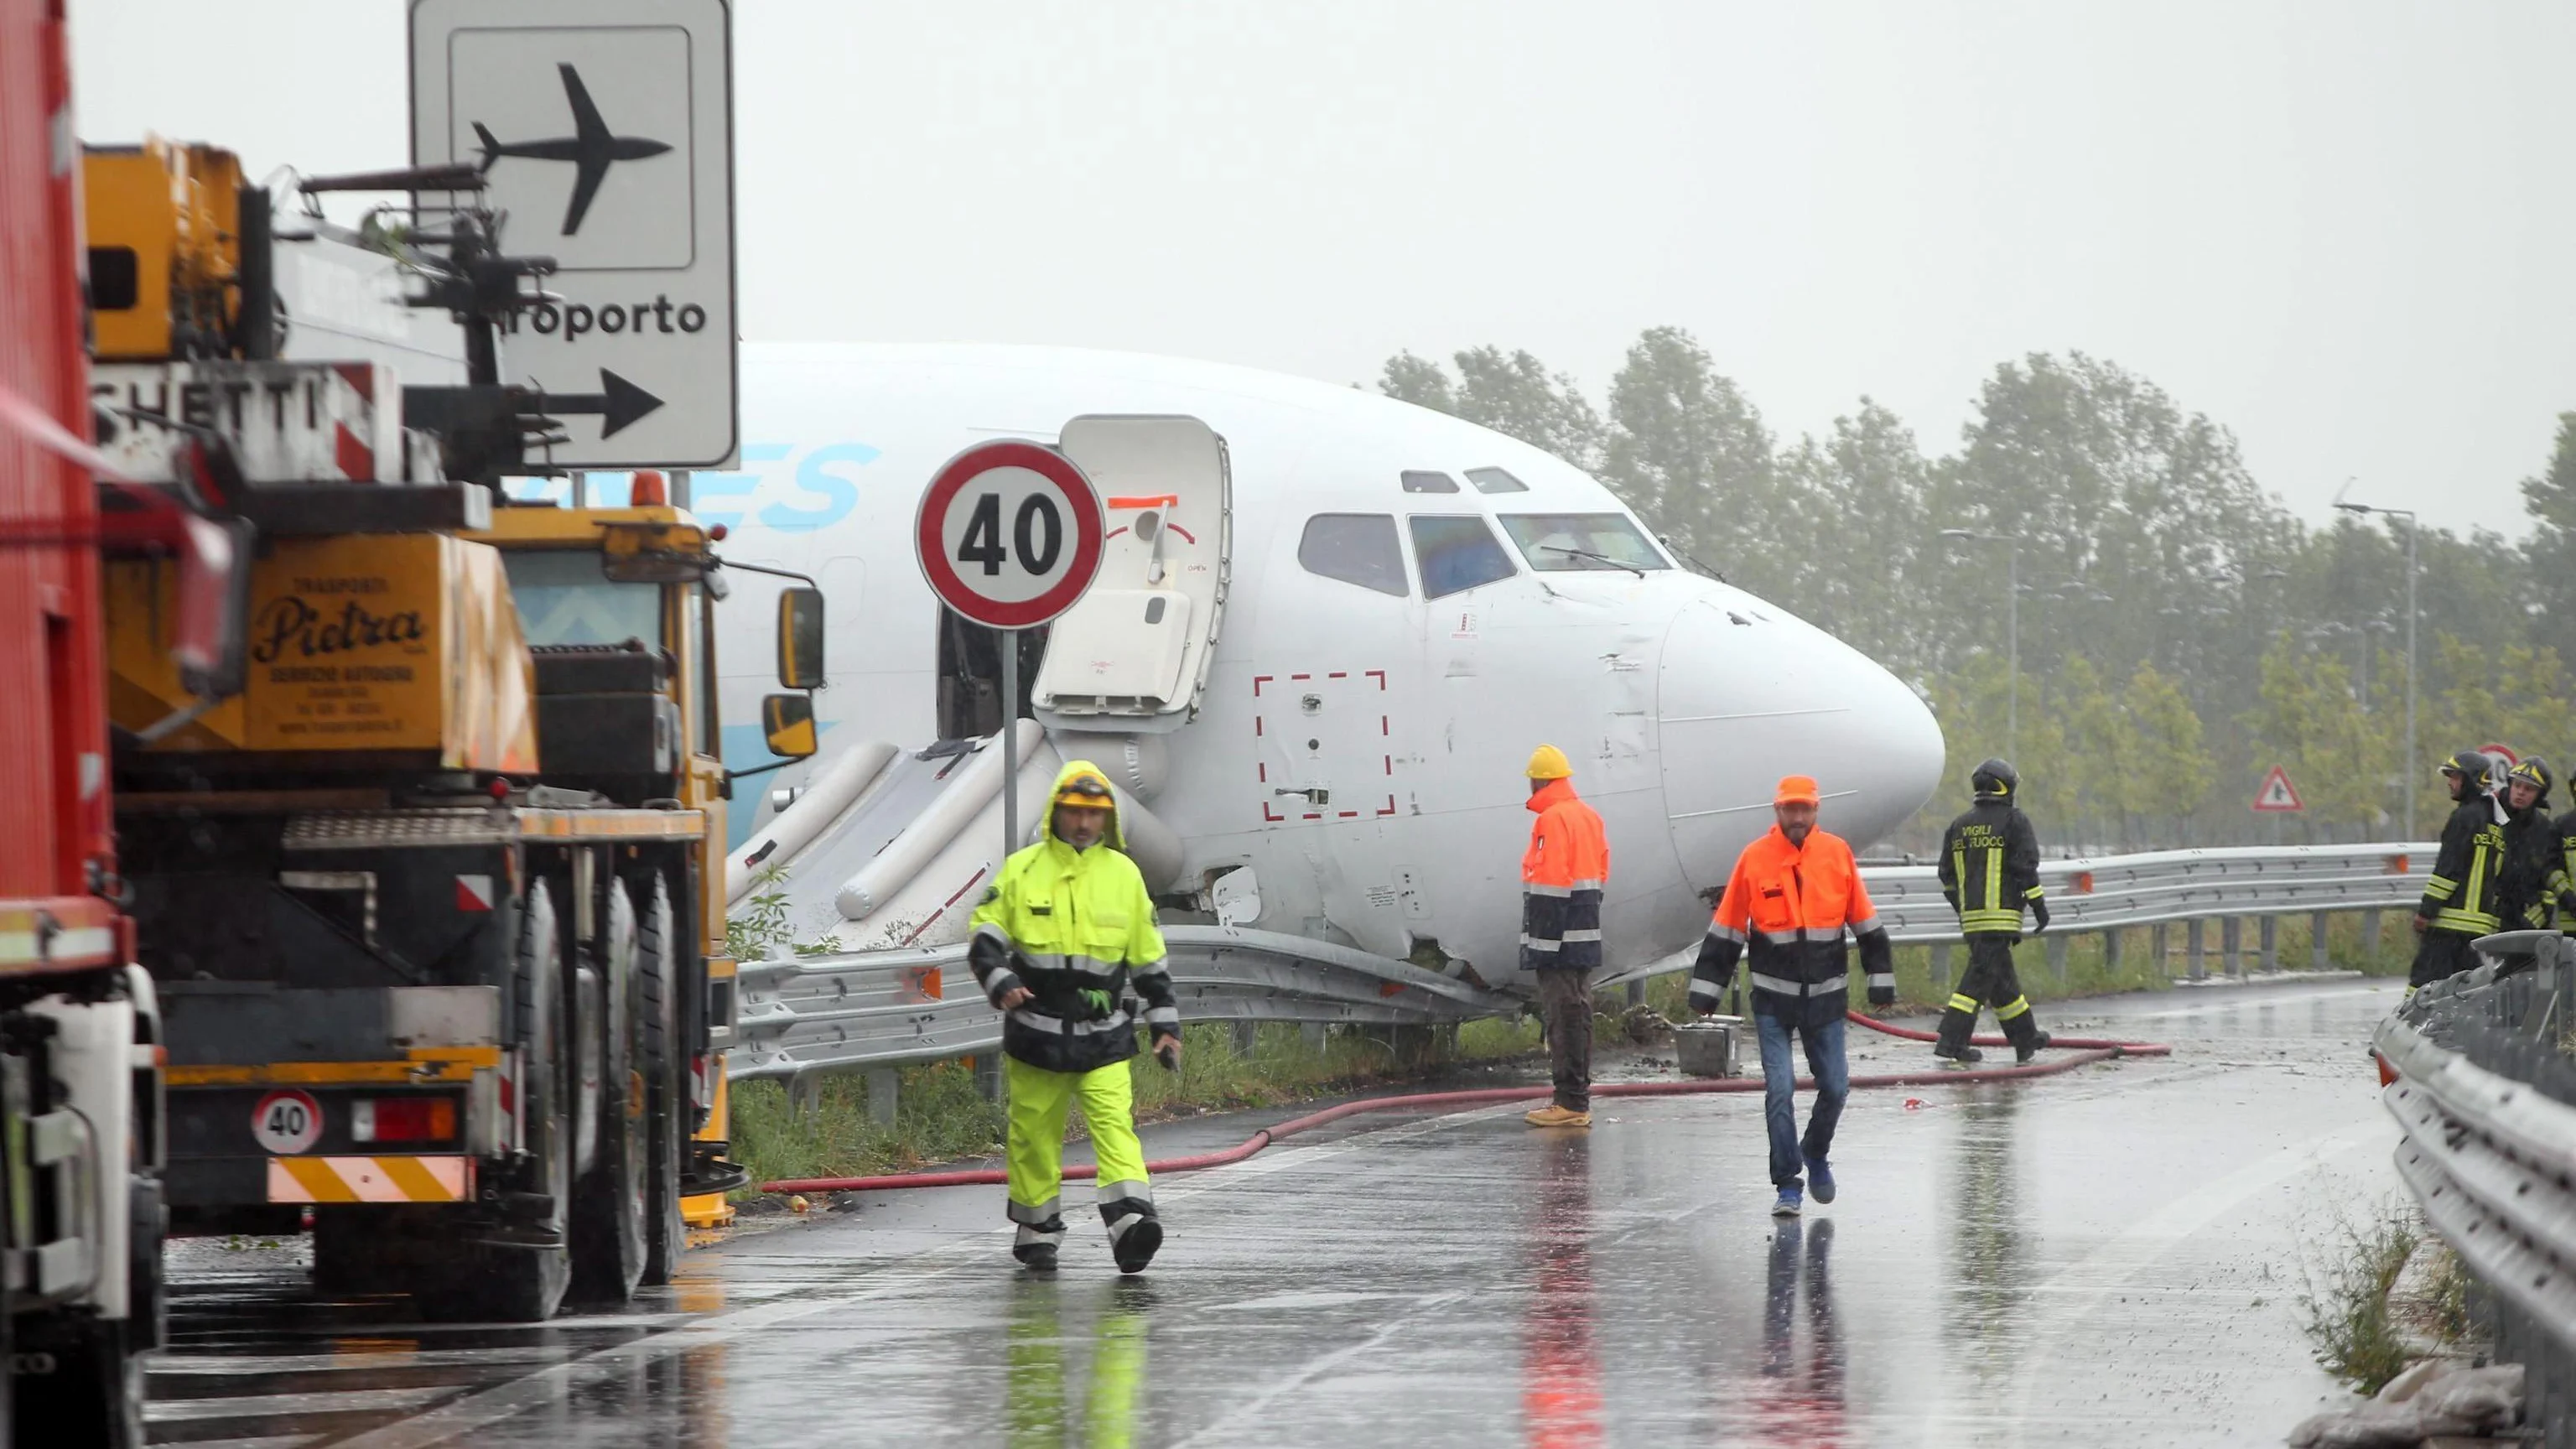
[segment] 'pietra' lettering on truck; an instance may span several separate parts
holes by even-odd
[[[533,765],[533,718],[524,647],[497,554],[486,545],[426,534],[278,540],[254,570],[244,745],[250,749],[431,751],[449,768],[524,769]]]

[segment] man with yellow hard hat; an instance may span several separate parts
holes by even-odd
[[[1520,964],[1535,973],[1551,1060],[1554,1097],[1549,1105],[1525,1114],[1530,1125],[1547,1127],[1588,1127],[1591,1024],[1591,973],[1602,964],[1601,906],[1611,864],[1601,817],[1575,794],[1569,758],[1553,744],[1541,744],[1527,762],[1528,808],[1536,817],[1522,865],[1525,898]]]
[[[1131,984],[1143,1003],[1154,1052],[1166,1067],[1177,1067],[1181,1053],[1178,1014],[1152,901],[1137,866],[1123,853],[1114,797],[1104,772],[1086,760],[1067,763],[1055,783],[1041,841],[1011,854],[973,917],[969,964],[988,999],[1005,1014],[1002,1042],[1008,1102],[1008,1216],[1018,1227],[1013,1254],[1033,1272],[1054,1272],[1064,1228],[1059,1211],[1062,1145],[1068,1110],[1078,1102],[1096,1152],[1096,1200],[1120,1271],[1135,1274],[1149,1265],[1163,1238],[1133,1120],[1130,1062],[1137,1050],[1135,1023],[1124,998]]]

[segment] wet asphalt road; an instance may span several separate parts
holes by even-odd
[[[1512,1109],[1362,1118],[1219,1171],[1163,1178],[1157,1190],[1172,1237],[1151,1274],[1121,1281],[1082,1187],[1068,1194],[1065,1272],[1033,1281],[1010,1263],[999,1188],[892,1193],[692,1253],[685,1281],[615,1314],[570,1316],[538,1328],[431,1327],[412,1322],[400,1301],[317,1301],[304,1285],[297,1253],[188,1244],[174,1268],[173,1347],[151,1370],[155,1443],[243,1446],[660,1446],[700,1449],[915,1443],[1430,1446],[1503,1444],[2128,1445],[2270,1444],[2338,1391],[2308,1357],[2296,1299],[2337,1228],[2395,1193],[2394,1138],[2361,1043],[2397,997],[2387,984],[2343,982],[2167,992],[2042,1014],[2050,1027],[2174,1041],[2175,1057],[2098,1066],[2040,1082],[1855,1093],[1835,1149],[1841,1196],[1785,1230],[1770,1219],[1758,1096],[1602,1100],[1590,1134],[1533,1133]],[[1179,1123],[1146,1134],[1156,1156],[1228,1143],[1277,1115]],[[1854,1032],[1855,1073],[1918,1061],[1927,1048]]]

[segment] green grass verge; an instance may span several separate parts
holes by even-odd
[[[2298,1301],[2314,1358],[2332,1374],[2364,1395],[2373,1395],[2409,1364],[2405,1336],[2390,1303],[2391,1292],[2421,1239],[2420,1222],[2411,1204],[2391,1201],[2368,1223],[2342,1222],[2328,1240],[2311,1251],[2306,1290]]]
[[[749,1168],[753,1181],[895,1172],[1000,1151],[1006,1124],[1001,1106],[982,1097],[968,1062],[951,1061],[900,1068],[894,1121],[885,1125],[870,1119],[865,1074],[853,1073],[824,1078],[807,1108],[792,1113],[783,1082],[757,1081],[737,1084],[730,1099],[734,1159]],[[1283,1104],[1425,1074],[1446,1062],[1488,1060],[1524,1055],[1540,1043],[1536,1023],[1523,1019],[1469,1022],[1457,1030],[1454,1056],[1428,1030],[1333,1028],[1317,1043],[1294,1024],[1262,1024],[1243,1051],[1230,1024],[1184,1026],[1184,1070],[1171,1074],[1142,1054],[1131,1063],[1138,1115],[1145,1120]],[[1077,1111],[1067,1136],[1078,1141],[1083,1133]]]

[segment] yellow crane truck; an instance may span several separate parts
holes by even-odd
[[[116,842],[141,962],[158,988],[167,1054],[165,1191],[173,1233],[312,1231],[316,1282],[327,1292],[407,1292],[430,1318],[532,1322],[565,1300],[612,1301],[669,1276],[685,1244],[684,1199],[712,1215],[741,1174],[723,1159],[721,1055],[733,1025],[733,963],[723,956],[725,772],[720,760],[712,611],[725,577],[706,530],[639,473],[631,507],[513,506],[495,497],[541,402],[495,386],[402,388],[384,364],[279,359],[261,317],[266,225],[213,226],[233,252],[162,294],[194,297],[187,325],[145,328],[144,354],[103,354],[93,374],[103,452],[239,534],[234,649],[220,684],[177,668],[168,648],[189,579],[157,559],[110,559],[105,581]],[[193,175],[233,179],[219,151],[150,146],[92,155],[91,195],[141,199],[90,212],[91,243],[165,256]],[[780,606],[781,685],[808,689],[820,679],[821,597],[792,588]],[[456,277],[489,294],[497,262],[469,219],[454,223]],[[812,753],[810,696],[780,694],[768,710],[782,752]],[[109,186],[101,168],[159,167],[172,185]],[[237,212],[265,217],[266,197],[244,192]],[[449,297],[460,324],[491,324]]]

